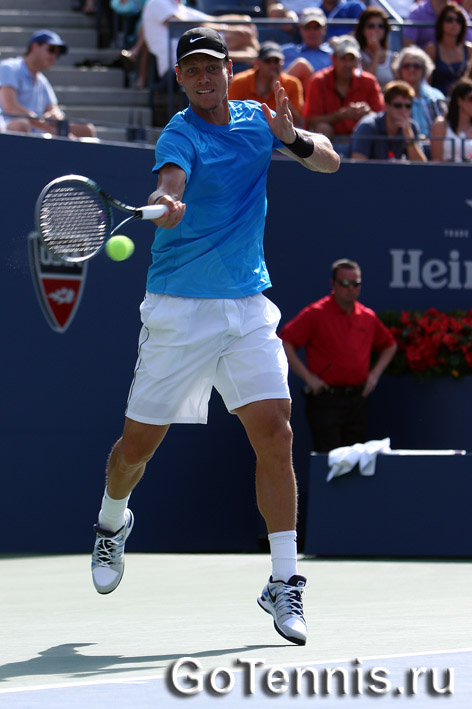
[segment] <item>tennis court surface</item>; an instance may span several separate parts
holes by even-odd
[[[184,699],[191,707],[310,707],[314,706],[369,707],[448,707],[468,709],[472,706],[472,571],[470,561],[442,561],[342,560],[301,558],[299,569],[309,579],[304,611],[309,625],[309,641],[303,648],[288,643],[273,630],[271,617],[260,610],[255,599],[267,580],[270,559],[264,554],[127,554],[125,577],[117,590],[109,596],[99,596],[92,587],[88,555],[0,557],[2,620],[0,678],[0,708],[44,708],[179,707]]]

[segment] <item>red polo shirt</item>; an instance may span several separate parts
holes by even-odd
[[[371,110],[377,113],[383,110],[385,106],[382,92],[379,84],[374,76],[364,71],[359,73],[353,72],[352,81],[344,100],[336,91],[333,67],[329,67],[315,73],[311,78],[307,87],[304,114],[305,118],[316,116],[322,117],[323,115],[332,113],[349,104],[364,101],[370,106]],[[357,121],[349,120],[334,122],[333,127],[336,134],[343,135],[350,135]]]
[[[380,351],[394,344],[394,338],[372,310],[355,301],[353,313],[348,314],[338,305],[332,294],[323,298],[306,307],[293,319],[284,326],[279,334],[282,340],[289,343],[296,349],[306,347],[306,364],[309,370],[331,386],[359,386],[365,383],[370,370],[371,351]]]

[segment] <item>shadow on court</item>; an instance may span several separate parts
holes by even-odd
[[[132,671],[136,671],[136,664],[141,669],[159,669],[160,664],[179,659],[183,656],[198,658],[210,657],[266,649],[276,647],[280,649],[281,645],[247,645],[243,647],[218,649],[217,650],[188,653],[135,656],[109,655],[87,655],[81,654],[79,648],[92,646],[97,643],[69,643],[51,647],[38,653],[38,656],[25,661],[8,663],[0,667],[0,682],[19,677],[30,676],[53,676],[64,675],[76,678],[83,678]],[[129,668],[122,665],[134,665]]]

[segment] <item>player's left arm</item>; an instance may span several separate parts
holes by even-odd
[[[262,110],[272,133],[287,146],[278,150],[284,154],[296,160],[309,169],[313,171],[332,173],[338,170],[340,163],[340,157],[334,150],[330,141],[325,135],[305,131],[299,128],[295,129],[287,95],[280,82],[276,82],[275,87],[276,111],[274,116],[266,104],[262,104]]]

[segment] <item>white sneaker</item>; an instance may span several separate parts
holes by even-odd
[[[92,565],[91,563],[93,583],[96,589],[100,594],[107,594],[112,592],[119,584],[122,578],[124,571],[124,550],[126,540],[131,532],[134,522],[134,517],[130,509],[126,509],[126,523],[116,532],[110,532],[101,528],[98,524],[94,525],[96,535],[96,539],[92,555]]]
[[[268,583],[257,600],[261,608],[274,617],[274,627],[279,634],[287,640],[300,645],[306,645],[307,629],[303,613],[303,597],[306,585],[306,578],[300,575],[293,575],[287,582],[275,581],[270,577]]]

